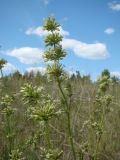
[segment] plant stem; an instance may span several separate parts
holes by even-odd
[[[68,102],[64,93],[61,86],[61,84],[58,80],[58,86],[61,93],[64,99],[66,107],[65,110],[67,117],[67,121],[68,133],[71,146],[71,147],[73,154],[74,160],[76,160],[76,156],[75,149],[73,141],[73,137],[71,127],[71,121],[70,112],[70,108]]]
[[[96,160],[97,156],[98,148],[99,150],[99,145],[101,141],[103,134],[103,132],[99,137],[97,141],[95,150],[94,155],[94,156],[93,160]],[[105,113],[104,106],[102,106],[102,113],[100,123],[102,127],[102,130],[104,125],[105,119]]]
[[[99,146],[99,144],[101,139],[101,135],[98,139],[95,150],[93,160],[97,160],[97,154]]]

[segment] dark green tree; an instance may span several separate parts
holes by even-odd
[[[6,60],[2,59],[0,61],[0,67],[1,77],[3,77],[3,71],[2,70],[4,66],[7,62]]]
[[[104,69],[101,75],[104,76],[108,76],[106,77],[110,78],[110,73],[108,69]]]

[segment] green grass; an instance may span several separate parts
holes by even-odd
[[[42,86],[46,95],[48,92],[52,98],[55,102],[56,111],[62,107],[63,103],[56,83],[48,82],[46,78],[41,76],[38,78],[35,76],[31,77],[31,80],[28,76],[19,78],[17,77],[5,77],[0,81],[1,89],[0,91],[1,97],[7,94],[14,96],[14,101],[11,107],[14,108],[14,114],[12,114],[10,122],[12,130],[14,133],[12,151],[17,150],[21,153],[21,157],[23,157],[28,160],[37,160],[46,159],[41,157],[44,153],[47,154],[43,149],[47,149],[46,137],[44,125],[30,119],[29,118],[26,112],[29,107],[29,104],[24,104],[22,100],[22,96],[20,93],[21,86],[22,88],[26,82],[31,83],[35,86]],[[95,101],[95,97],[98,89],[98,85],[92,82],[88,79],[84,80],[81,78],[76,78],[73,80],[68,80],[72,87],[73,94],[71,98],[71,123],[74,141],[76,153],[79,158],[79,154],[82,159],[86,160],[93,156],[96,146],[96,138],[94,129],[89,125],[89,120],[94,113],[94,109],[96,109]],[[97,154],[97,159],[104,160],[119,160],[120,156],[120,124],[119,126],[120,118],[120,105],[119,100],[120,85],[117,83],[115,83],[109,87],[107,93],[111,94],[114,98],[107,111],[106,110],[106,115],[104,127],[104,132],[99,146],[99,150]],[[52,117],[49,121],[50,143],[51,141],[52,146],[51,150],[58,148],[58,153],[63,152],[59,159],[66,160],[73,160],[73,156],[69,142],[68,138],[67,129],[67,119],[66,114],[62,113],[56,117]],[[0,124],[0,159],[5,160],[10,159],[8,146],[9,146],[8,138],[5,133],[6,121],[4,116],[2,113],[3,107],[1,104],[0,119],[1,123]],[[66,80],[63,84],[63,86],[66,86],[67,82]]]

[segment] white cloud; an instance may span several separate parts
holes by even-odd
[[[26,69],[28,73],[29,72],[33,72],[32,71],[36,74],[38,72],[42,73],[40,74],[45,74],[46,72],[46,68],[44,67],[30,67]]]
[[[40,26],[36,28],[34,28],[32,27],[27,29],[25,33],[27,35],[36,35],[42,37],[42,36],[46,36],[48,33],[46,30],[45,32],[41,26]]]
[[[15,57],[21,62],[25,64],[36,64],[41,62],[42,60],[43,50],[41,49],[28,47],[25,47],[21,48],[16,48],[12,50],[7,51],[7,55]]]
[[[41,0],[39,1],[45,4],[43,5],[48,5],[50,2],[50,0]]]
[[[104,32],[107,34],[109,34],[109,35],[114,33],[115,31],[115,29],[113,28],[107,28],[107,30],[106,28]]]
[[[44,4],[47,5],[49,4],[49,0],[43,0]]]
[[[5,74],[8,73],[12,73],[16,71],[17,69],[14,65],[10,63],[6,63],[3,68],[3,72],[5,72]]]
[[[63,29],[60,25],[59,29],[59,33],[63,36],[69,36],[70,35],[68,31],[63,30]]]
[[[109,57],[109,53],[105,44],[99,42],[91,44],[84,43],[80,41],[73,39],[64,39],[62,43],[63,47],[67,49],[71,49],[77,56],[88,59],[107,59],[105,58]]]
[[[36,35],[41,37],[46,36],[49,32],[48,31],[44,31],[42,26],[38,26],[40,27],[34,28],[32,27],[27,29],[25,33],[27,35]],[[59,32],[62,36],[68,36],[69,34],[69,32],[64,30],[63,29],[60,25],[59,29],[60,30],[55,32]]]
[[[115,11],[120,11],[120,3],[115,1],[112,2],[108,4],[111,9]]]
[[[119,77],[120,79],[120,72],[118,71],[113,71],[115,72],[111,72],[111,76]]]
[[[68,21],[68,17],[65,17],[61,20],[65,22],[66,21]]]

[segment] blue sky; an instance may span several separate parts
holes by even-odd
[[[64,36],[63,47],[67,50],[68,54],[66,58],[62,62],[67,70],[71,72],[78,70],[83,74],[90,74],[94,80],[100,73],[100,72],[106,68],[108,68],[112,74],[120,76],[120,67],[119,63],[120,55],[119,50],[120,52],[120,1],[102,0],[9,0],[0,0],[0,45],[2,46],[0,49],[0,58],[5,58],[8,62],[4,69],[4,72],[12,72],[17,69],[22,72],[29,71],[32,69],[35,70],[45,71],[45,65],[42,59],[42,55],[45,49],[43,40],[46,34],[41,31],[43,23],[43,19],[51,15],[54,15],[58,22],[62,25],[60,33]]]

